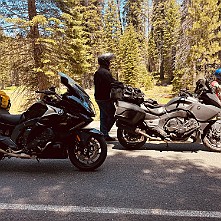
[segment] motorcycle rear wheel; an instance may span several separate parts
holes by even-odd
[[[73,147],[69,147],[68,152],[69,158],[72,164],[80,170],[85,171],[91,171],[96,169],[102,165],[106,158],[107,154],[107,145],[104,138],[102,136],[98,135],[93,135],[87,140],[87,144],[83,147],[80,147],[78,144]]]
[[[215,126],[215,124],[211,126],[207,131],[203,139],[203,144],[210,150],[217,152],[221,152],[221,124],[216,124]]]
[[[146,143],[147,139],[145,136],[138,134],[131,133],[123,129],[119,128],[117,130],[117,136],[118,140],[122,146],[129,150],[133,150],[141,148],[145,143]]]

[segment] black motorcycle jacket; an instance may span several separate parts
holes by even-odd
[[[111,83],[116,82],[116,81],[111,74],[109,68],[102,65],[101,65],[97,71],[95,72],[94,77],[95,92],[94,95],[96,100],[108,100],[110,99]]]

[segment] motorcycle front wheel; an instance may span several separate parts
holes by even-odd
[[[216,123],[218,124],[213,124],[207,131],[205,134],[204,138],[203,139],[203,144],[210,150],[217,152],[221,152],[221,123]]]
[[[72,164],[80,170],[85,171],[91,171],[96,169],[102,165],[106,158],[107,154],[107,145],[103,136],[93,134],[90,137],[87,141],[85,146],[83,147],[78,143],[73,147],[69,147],[68,152],[69,158]]]
[[[119,128],[117,130],[117,137],[120,144],[124,147],[129,150],[133,150],[141,148],[145,143],[146,143],[147,139],[146,137],[140,134],[136,134],[129,132],[126,130]]]

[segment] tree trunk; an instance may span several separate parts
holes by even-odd
[[[117,5],[119,20],[120,24],[121,36],[123,33],[123,26],[121,16],[121,8],[120,10],[121,4],[121,0],[117,0]]]
[[[37,71],[35,71],[35,73],[37,76],[38,84],[38,88],[39,90],[43,90],[47,88],[48,86],[48,80],[46,76],[42,70],[41,69],[43,68],[43,64],[41,60],[42,56],[42,45],[37,42],[40,36],[37,23],[36,25],[35,23],[34,25],[30,26],[30,36],[32,43],[33,52],[34,66]],[[31,21],[37,14],[36,8],[36,4],[35,0],[28,0],[28,8],[29,20]]]
[[[86,6],[88,6],[88,0],[82,0],[81,3],[81,5]]]
[[[164,75],[164,59],[162,54],[159,62],[161,64],[159,66],[160,80],[164,80],[165,76]]]

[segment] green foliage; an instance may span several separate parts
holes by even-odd
[[[132,86],[136,86],[138,81],[137,80],[138,73],[140,73],[140,68],[141,62],[139,46],[139,42],[137,38],[137,35],[134,28],[132,24],[130,24],[125,31],[121,38],[120,43],[120,52],[119,57],[121,60],[120,79],[125,83]]]
[[[60,67],[63,67],[63,70],[71,75],[74,75],[70,73],[74,73],[75,77],[78,81],[81,81],[83,73],[84,73],[88,64],[87,65],[86,53],[86,49],[87,49],[85,44],[86,40],[84,38],[84,33],[82,23],[81,6],[78,5],[76,0],[76,2],[71,4],[70,7],[70,14],[65,13],[62,15],[64,27],[64,34],[60,40],[59,48],[61,52],[59,59],[60,59]]]
[[[93,86],[93,75],[97,67],[97,56],[104,52],[112,52],[116,55],[111,67],[112,75],[127,84],[138,87],[151,88],[156,81],[169,83],[173,82],[175,92],[182,87],[192,87],[199,76],[208,74],[212,69],[207,68],[209,64],[220,64],[221,51],[220,16],[220,0],[205,0],[183,1],[182,7],[174,0],[160,0],[156,1],[132,0],[93,0],[89,1],[75,0],[33,0],[10,1],[0,0],[0,28],[0,46],[1,50],[0,59],[0,84],[2,88],[8,85],[24,86],[33,88],[46,87],[52,83],[57,85],[56,71],[64,71],[85,87]],[[30,1],[34,3],[30,8]]]
[[[125,15],[124,19],[125,27],[129,25],[130,24],[132,24],[136,31],[140,35],[138,35],[141,40],[144,37],[146,28],[146,7],[148,3],[146,1],[142,0],[135,0],[137,1],[131,0],[127,0],[126,2],[125,0],[124,11],[124,15]]]
[[[219,43],[220,39],[220,35],[217,31],[221,24],[219,20],[219,13],[218,0],[212,0],[214,1],[208,0],[203,1],[201,0],[196,0],[188,10],[188,17],[192,23],[192,27],[186,30],[187,36],[190,36],[190,44],[191,46],[187,62],[193,66],[198,65],[204,66],[207,63],[216,63],[218,57],[216,56],[218,52],[221,49]]]
[[[82,25],[84,34],[83,35],[85,42],[86,49],[85,54],[86,55],[85,60],[87,62],[86,69],[83,76],[84,80],[83,84],[87,87],[91,87],[93,84],[93,75],[97,67],[97,56],[102,50],[103,37],[102,26],[102,18],[101,14],[102,14],[100,2],[96,0],[91,0],[93,1],[88,1],[87,4],[83,4],[83,8],[81,3]]]
[[[173,82],[173,90],[174,92],[178,92],[181,89],[191,89],[190,86],[191,85],[193,80],[191,74],[190,76],[191,70],[187,67],[183,67],[185,68],[177,69],[175,70]]]
[[[204,77],[212,69],[208,69],[208,66],[212,64],[220,64],[220,60],[218,56],[221,50],[220,45],[220,34],[219,29],[221,24],[220,17],[220,4],[218,0],[197,0],[192,2],[192,4],[186,5],[187,11],[185,16],[186,20],[184,20],[182,32],[183,36],[180,41],[184,44],[185,42],[185,47],[182,45],[180,45],[180,54],[179,59],[177,63],[177,69],[174,81],[175,84],[177,84],[179,78],[180,83],[185,82],[186,86],[191,88],[195,86],[196,80],[200,77]]]
[[[111,52],[115,54],[115,58],[112,63],[111,70],[114,77],[118,78],[118,71],[120,67],[120,62],[118,54],[119,54],[119,43],[121,34],[121,30],[120,21],[118,10],[116,3],[116,0],[109,0],[106,5],[104,14],[103,19],[103,43],[102,52]]]

